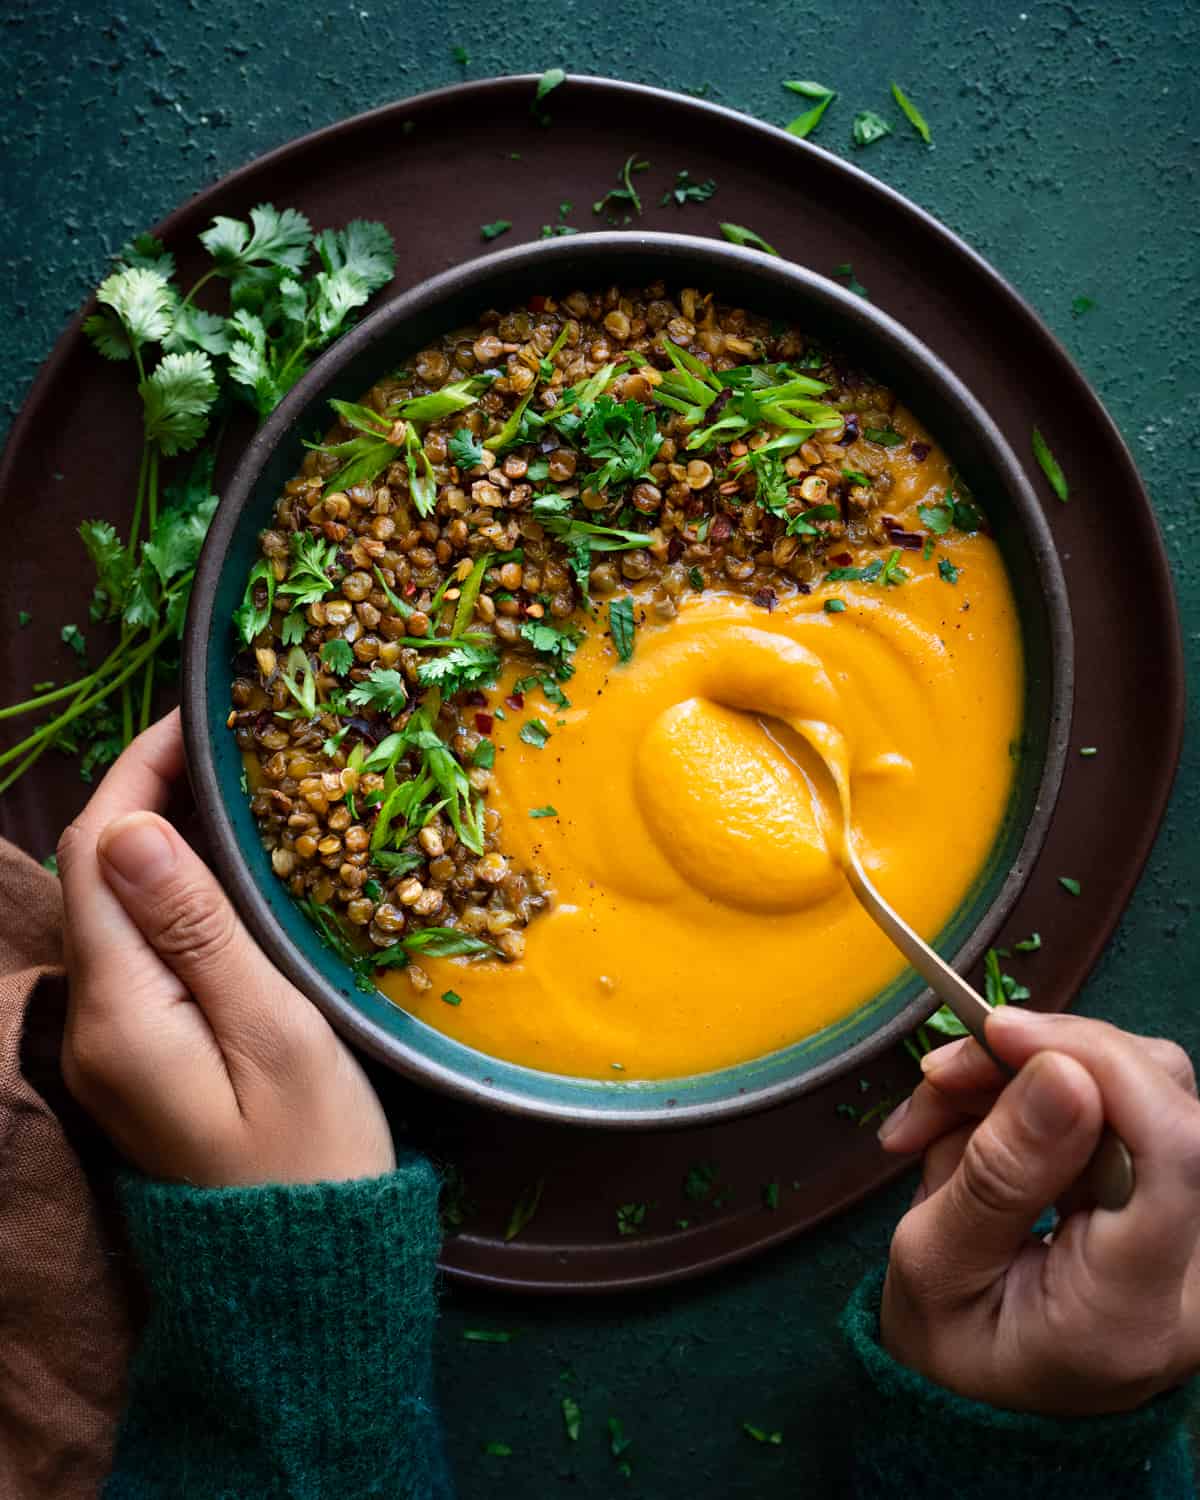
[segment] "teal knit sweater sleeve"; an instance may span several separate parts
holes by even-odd
[[[1114,1416],[1060,1420],[1001,1410],[957,1396],[893,1361],[879,1342],[879,1305],[885,1271],[879,1269],[861,1283],[843,1313],[842,1326],[856,1360],[861,1388],[851,1466],[855,1478],[850,1493],[862,1500],[1050,1500],[1195,1500],[1192,1472],[1182,1421],[1189,1395],[1187,1388],[1163,1395],[1135,1412]]]
[[[243,1500],[384,1497],[395,1500],[439,1500],[452,1494],[432,1402],[431,1350],[438,1227],[436,1175],[427,1161],[412,1154],[387,1176],[353,1182],[203,1190],[129,1177],[121,1187],[132,1242],[152,1298],[148,1323],[130,1371],[128,1403],[104,1500]]]

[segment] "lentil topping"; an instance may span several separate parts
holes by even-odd
[[[339,420],[283,489],[235,621],[240,637],[229,724],[244,755],[252,809],[275,872],[370,988],[375,969],[402,967],[416,992],[431,986],[420,956],[523,957],[528,923],[553,900],[551,872],[509,857],[499,814],[491,806],[495,721],[519,712],[534,685],[549,703],[566,703],[574,651],[585,634],[609,630],[622,660],[636,623],[668,622],[694,593],[736,594],[765,611],[833,576],[887,588],[905,581],[904,552],[931,548],[946,530],[976,531],[983,520],[959,484],[930,495],[919,531],[888,514],[895,459],[921,463],[929,447],[895,430],[896,397],[792,328],[685,288],[674,299],[661,285],[541,298],[448,335],[378,382],[358,403],[332,402]]]

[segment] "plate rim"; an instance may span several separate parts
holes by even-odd
[[[1109,899],[1097,906],[1087,934],[1079,937],[1075,966],[1084,982],[1106,947],[1147,863],[1172,793],[1183,741],[1187,692],[1186,665],[1175,583],[1168,559],[1159,518],[1120,429],[1058,335],[1000,271],[952,229],[901,192],[846,160],[737,109],[652,85],[588,74],[570,74],[567,85],[611,98],[623,95],[688,111],[700,111],[751,138],[771,140],[818,158],[824,170],[835,170],[963,261],[1019,322],[1022,336],[1035,339],[1071,386],[1072,397],[1094,431],[1103,436],[1114,463],[1113,477],[1140,499],[1146,549],[1157,603],[1155,633],[1163,649],[1162,666],[1169,690],[1162,699],[1159,730],[1162,765],[1145,817]],[[396,99],[288,139],[201,186],[158,222],[153,231],[163,237],[181,232],[214,196],[239,191],[262,167],[288,162],[365,123],[389,123],[439,107],[445,100],[533,87],[540,74],[526,73],[456,83]],[[789,1234],[743,1240],[662,1275],[620,1271],[609,1279],[580,1286],[544,1277],[539,1281],[473,1276],[453,1266],[453,1234],[444,1241],[441,1265],[450,1274],[494,1289],[577,1292],[598,1295],[687,1279],[751,1257],[760,1249],[795,1235],[827,1215],[821,1213],[789,1227]],[[72,354],[72,338],[95,303],[90,297],[73,317],[66,320],[27,389],[0,453],[0,491],[12,482],[12,471],[45,393]],[[904,1169],[876,1168],[868,1188],[855,1187],[830,1210],[837,1213]],[[637,1239],[606,1249],[632,1251],[635,1268],[641,1258]]]

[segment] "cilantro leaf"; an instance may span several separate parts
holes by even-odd
[[[633,655],[636,624],[632,597],[626,595],[620,599],[611,601],[609,605],[609,623],[614,647],[621,662],[628,662]]]
[[[1094,309],[1097,304],[1093,298],[1081,293],[1072,299],[1071,307],[1072,315],[1077,318]]]
[[[538,125],[547,126],[551,123],[549,113],[539,107],[544,99],[564,82],[567,75],[561,67],[555,67],[544,70],[536,86],[534,99],[531,104],[531,113]]]
[[[460,45],[455,45],[450,48],[453,61],[465,68],[470,65],[470,57],[466,48]]]
[[[1034,932],[1027,938],[1018,941],[1013,944],[1014,951],[1023,953],[1039,951],[1042,946],[1042,940],[1039,932]]]
[[[102,282],[96,293],[97,301],[112,311],[93,314],[84,322],[83,329],[103,356],[114,361],[128,358],[145,344],[159,342],[167,336],[172,326],[175,295],[165,276],[157,270],[136,266],[114,272]]]
[[[847,609],[844,600],[836,597],[832,597],[825,600],[823,606],[824,611],[831,614],[843,612]]]
[[[640,197],[632,183],[632,173],[647,170],[651,164],[647,161],[638,159],[635,152],[627,158],[620,171],[617,187],[609,191],[592,205],[594,214],[608,213],[609,224],[617,223],[627,205],[636,217],[642,214],[642,205]],[[625,213],[625,221],[629,222],[629,214]]]
[[[196,308],[190,304],[183,304],[176,309],[172,329],[162,341],[164,352],[185,352],[190,349],[199,349],[214,357],[228,354],[231,340],[228,328],[228,320],[218,315]]]
[[[834,269],[833,276],[845,279],[847,290],[868,300],[869,296],[868,290],[857,278],[854,273],[853,266],[849,263],[844,263]]]
[[[751,247],[777,257],[779,252],[754,231],[746,227],[723,221],[719,227],[725,239],[737,245]]]
[[[1080,896],[1082,887],[1079,880],[1072,877],[1064,876],[1059,876],[1059,882],[1066,891],[1074,896]]]
[[[926,145],[932,145],[932,140],[930,128],[919,110],[907,97],[896,82],[891,82],[891,92],[896,103],[922,139]]]
[[[672,201],[681,206],[691,202],[698,203],[706,201],[712,197],[718,188],[714,179],[709,178],[699,182],[692,182],[689,172],[685,169],[677,173],[675,185],[665,193],[659,203],[663,206]]]
[[[540,1178],[524,1189],[511,1210],[504,1236],[506,1242],[518,1237],[533,1219],[540,1204],[545,1184],[545,1178]]]
[[[86,660],[86,641],[78,626],[74,624],[67,624],[62,627],[60,634],[62,641],[82,660]]]
[[[526,620],[521,629],[522,636],[538,654],[546,658],[551,663],[556,677],[561,681],[565,681],[572,675],[574,668],[570,659],[577,647],[577,637],[573,634],[542,622]]]
[[[184,354],[166,354],[147,379],[137,386],[144,405],[144,423],[147,439],[156,443],[163,454],[168,457],[195,446],[206,433],[209,412],[216,398],[217,386],[209,356],[201,351],[190,351]]]
[[[278,593],[291,596],[295,607],[302,607],[318,602],[335,588],[334,580],[328,576],[328,571],[336,562],[337,548],[335,544],[305,532],[297,532],[292,534],[290,570],[284,581],[278,584]]]
[[[864,110],[855,115],[852,128],[852,137],[855,147],[862,148],[874,143],[892,133],[892,126],[874,111]]]
[[[512,228],[512,221],[504,219],[500,219],[480,225],[480,235],[483,240],[490,241],[498,237]]]
[[[407,704],[408,694],[403,675],[396,668],[381,668],[375,670],[366,680],[354,684],[347,694],[347,701],[355,706],[375,709],[391,717],[401,713]]]
[[[584,447],[589,457],[603,461],[599,470],[588,478],[596,489],[603,490],[612,484],[643,477],[654,460],[662,442],[653,411],[635,399],[620,404],[607,395],[599,395],[584,417]]]
[[[525,722],[519,732],[519,739],[535,748],[542,749],[552,735],[542,720],[535,718]]]
[[[125,244],[113,259],[122,266],[156,270],[167,279],[176,271],[174,257],[166,248],[162,241],[147,232],[137,235]]]
[[[320,654],[321,661],[334,675],[343,676],[350,670],[355,663],[353,651],[349,642],[339,637],[322,643]]]
[[[499,655],[489,648],[468,644],[451,649],[434,658],[423,660],[417,668],[418,680],[424,686],[439,686],[447,697],[456,692],[472,688],[494,676],[500,665]]]
[[[923,504],[918,506],[918,514],[922,522],[934,535],[943,536],[949,531],[953,522],[953,504]]]
[[[533,819],[541,819],[555,817],[559,816],[557,810],[553,805],[547,804],[536,808],[529,809],[529,817]]]
[[[158,517],[150,538],[142,547],[143,559],[151,565],[161,584],[165,586],[193,567],[198,560],[217,501],[216,496],[210,496],[197,506],[169,506]]]
[[[957,584],[961,569],[957,568],[948,558],[942,557],[939,561],[938,566],[939,576],[947,583],[953,585]]]
[[[901,445],[905,440],[901,434],[890,428],[867,428],[863,430],[863,435],[867,440],[889,448]]]
[[[281,642],[286,645],[295,645],[302,644],[308,628],[308,622],[304,613],[299,610],[294,610],[285,616],[281,624],[279,633]]]
[[[271,563],[265,558],[259,560],[251,571],[241,604],[233,615],[233,621],[245,644],[250,645],[270,621],[273,609],[275,590],[275,576]],[[255,602],[259,594],[259,584],[265,585],[265,601],[261,606]]]
[[[78,533],[95,568],[97,577],[90,612],[94,621],[119,615],[126,599],[132,571],[132,562],[127,549],[110,523],[102,520],[81,522]]]
[[[578,1441],[582,1430],[582,1410],[578,1402],[570,1396],[564,1396],[561,1401],[561,1406],[566,1437],[571,1441]]]
[[[450,462],[458,464],[459,468],[476,468],[483,460],[483,445],[468,428],[460,428],[450,440]]]
[[[256,264],[265,264],[295,273],[302,269],[307,259],[311,226],[303,214],[294,209],[276,210],[272,204],[262,204],[250,209],[250,223],[221,216],[215,217],[211,227],[200,235],[201,242],[212,258],[219,274],[232,277]]]

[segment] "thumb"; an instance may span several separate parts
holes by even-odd
[[[317,1014],[278,973],[250,937],[211,871],[168,821],[150,812],[134,812],[106,826],[96,845],[101,870],[129,917],[162,961],[182,982],[206,1017],[231,1065],[240,1057],[269,1070],[282,1030],[317,1018]]]
[[[1023,1248],[1039,1215],[1079,1177],[1095,1149],[1104,1121],[1099,1087],[1082,1065],[1064,1054],[1045,1052],[1035,1055],[1004,1090],[990,1112],[971,1135],[956,1169],[947,1181],[912,1213],[924,1220],[921,1236],[942,1263],[937,1280],[954,1294],[971,1296],[985,1289],[1002,1276]]]

